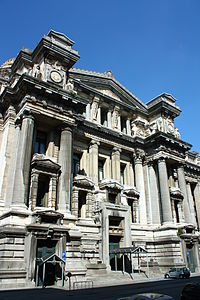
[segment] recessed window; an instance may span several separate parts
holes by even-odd
[[[108,193],[108,198],[109,202],[115,204],[116,203],[117,195],[118,194],[112,193]]]
[[[125,134],[127,134],[126,119],[122,117],[121,117],[121,131]]]
[[[35,153],[41,154],[45,154],[46,152],[47,136],[47,134],[43,132],[39,131],[37,131],[35,146]]]
[[[98,180],[100,181],[104,179],[104,161],[102,160],[98,160]]]
[[[76,154],[73,155],[72,171],[74,177],[79,174],[80,174],[80,155]]]
[[[82,218],[86,218],[86,200],[87,192],[83,191],[79,191],[78,204],[78,217]]]
[[[106,110],[102,108],[101,111],[101,123],[102,125],[107,127],[108,125],[107,115],[107,111]]]
[[[125,183],[125,169],[126,165],[122,164],[120,166],[120,180],[122,185],[126,184]]]
[[[49,189],[49,177],[41,174],[39,177],[38,184],[37,198],[36,202],[36,206],[43,207],[48,207],[48,203]]]

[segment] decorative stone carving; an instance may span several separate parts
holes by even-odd
[[[140,195],[140,191],[139,193],[135,187],[125,187],[123,193],[129,198],[135,198],[133,199],[138,200]]]
[[[97,117],[99,104],[99,98],[95,96],[92,103],[91,110],[91,120],[93,121],[97,121]]]
[[[119,192],[122,190],[123,190],[123,186],[119,183],[120,182],[114,179],[104,179],[100,182],[99,187],[101,190],[106,189],[109,191],[116,192],[118,193]]]
[[[142,149],[137,148],[133,150],[133,158],[136,159],[142,160],[145,156],[145,151]]]
[[[68,81],[66,85],[66,91],[72,95],[75,96],[77,95],[77,91],[74,90],[74,83],[72,79],[68,79]]]
[[[174,133],[176,138],[179,139],[181,138],[180,133],[178,128],[175,128],[175,132]]]
[[[82,188],[89,189],[93,189],[94,187],[94,183],[89,177],[82,175],[79,175],[75,176],[73,181],[74,185],[79,187]]]
[[[114,129],[118,129],[118,123],[119,113],[120,107],[116,106],[115,105],[113,112],[113,127]]]
[[[170,192],[170,196],[172,200],[172,198],[175,200],[183,200],[183,196],[184,197],[182,192],[181,192],[180,188],[175,187],[171,187],[169,188]]]

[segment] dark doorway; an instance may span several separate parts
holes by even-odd
[[[111,236],[110,234],[109,239],[109,253],[114,250],[120,248],[120,237],[118,236]],[[120,255],[118,254],[116,255],[116,259],[114,254],[110,254],[110,262],[111,270],[115,270],[115,261],[117,258],[117,270],[120,270],[121,266],[120,261]]]
[[[45,256],[50,255],[55,253],[56,245],[57,241],[49,239],[44,240],[40,239],[38,239],[37,242],[37,249],[36,258],[39,259]],[[52,263],[47,263],[46,265],[45,276],[45,280],[44,285],[46,286],[50,285],[54,285],[55,281],[56,271],[55,265],[51,264]],[[43,273],[43,266],[40,266],[39,269],[39,280],[38,284],[41,285],[42,285]]]
[[[188,266],[189,268],[192,273],[195,272],[194,256],[194,245],[192,244],[187,244],[187,249],[186,247],[187,253],[187,258]]]

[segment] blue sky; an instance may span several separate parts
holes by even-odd
[[[200,0],[89,0],[78,0],[74,1],[64,0],[36,0],[32,1],[18,0],[0,0],[0,34],[1,38],[0,57],[0,65],[9,58],[15,57],[22,47],[33,49],[37,44],[43,35],[47,34],[50,29],[64,33],[75,42],[74,48],[78,51],[81,57],[76,67],[103,72],[111,69],[115,78],[145,103],[163,92],[172,94],[177,100],[176,104],[182,109],[182,114],[176,119],[175,124],[179,128],[182,139],[192,144],[194,151],[200,151],[199,119],[200,105],[200,97],[199,93],[200,83]]]

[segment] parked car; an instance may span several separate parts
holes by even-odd
[[[166,295],[154,293],[144,293],[142,294],[138,294],[127,297],[116,299],[119,300],[153,300],[151,299],[156,300],[176,300],[173,297]]]
[[[198,283],[190,283],[186,285],[185,286],[182,291],[180,300],[200,300],[200,284]]]
[[[190,276],[190,271],[189,269],[185,267],[181,268],[179,268],[173,267],[175,268],[170,268],[170,270],[169,271],[165,273],[164,277],[167,278],[189,278]]]

